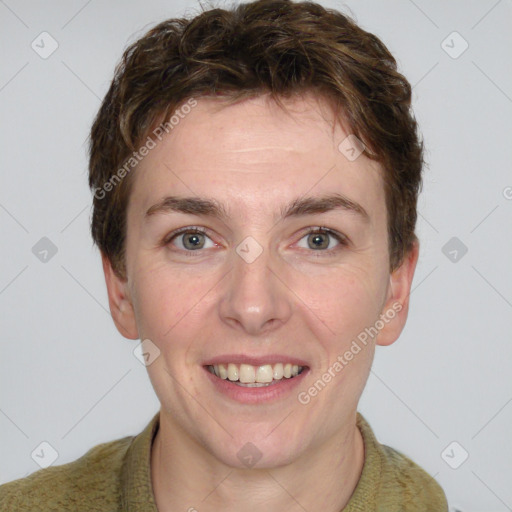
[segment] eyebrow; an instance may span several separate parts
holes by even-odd
[[[357,215],[368,224],[371,218],[362,205],[352,200],[341,194],[334,193],[326,195],[313,197],[298,197],[280,209],[281,219],[324,213],[335,210],[347,211]],[[145,216],[146,220],[153,215],[159,213],[168,213],[173,212],[218,218],[226,222],[230,217],[229,213],[225,206],[214,199],[209,198],[193,197],[168,196],[152,206],[146,211]]]

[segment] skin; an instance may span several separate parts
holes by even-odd
[[[337,148],[348,134],[322,101],[309,95],[285,100],[286,112],[263,96],[220,108],[220,99],[201,98],[189,114],[138,164],[127,214],[126,281],[116,276],[107,258],[102,257],[111,311],[118,330],[128,339],[150,339],[161,353],[146,369],[161,404],[160,427],[151,450],[151,475],[158,510],[240,510],[246,502],[270,511],[309,510],[339,511],[347,504],[357,484],[364,463],[364,446],[356,422],[357,405],[368,377],[376,345],[389,345],[399,337],[407,318],[410,289],[418,256],[417,243],[397,270],[390,274],[385,200],[381,166],[364,155],[351,162]],[[350,346],[354,338],[398,302],[402,309],[306,406],[298,402],[296,391],[274,403],[252,405],[237,403],[218,392],[209,381],[202,366],[205,360],[221,354],[239,353],[259,355],[274,353],[296,356],[307,361],[310,369],[297,391],[307,391]],[[369,223],[351,211],[337,210],[278,221],[279,207],[298,197],[323,195],[337,191],[362,205],[369,215]],[[145,210],[168,195],[214,197],[230,209],[228,221],[180,213],[158,213],[145,220]],[[182,234],[166,245],[161,241],[174,230],[188,225],[208,228],[203,249],[186,251]],[[334,237],[322,235],[329,249],[316,249],[304,229],[323,225],[348,237],[349,245],[341,245]],[[262,255],[249,264],[234,249],[249,235],[263,247]],[[263,454],[261,460],[249,470],[236,454],[249,441]]]

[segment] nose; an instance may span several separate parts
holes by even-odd
[[[232,259],[232,270],[226,277],[219,306],[219,311],[222,321],[237,329],[251,335],[265,334],[270,330],[278,328],[287,322],[291,315],[292,309],[292,294],[285,283],[283,267],[277,264],[276,258],[252,239],[252,243],[245,245],[246,253],[243,252],[243,246],[239,252],[233,252]]]

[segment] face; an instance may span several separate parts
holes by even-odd
[[[137,166],[127,214],[126,281],[119,280],[104,259],[110,303],[116,325],[125,337],[151,341],[161,352],[147,368],[166,419],[175,429],[217,460],[234,467],[245,467],[239,451],[250,441],[262,455],[258,467],[273,467],[306,458],[354,421],[357,404],[368,376],[376,343],[386,345],[396,340],[406,320],[409,290],[418,253],[414,253],[390,276],[386,209],[381,167],[362,154],[353,161],[337,147],[349,134],[337,123],[335,127],[328,106],[310,96],[285,101],[286,112],[263,96],[219,109],[219,100],[202,98]],[[362,342],[361,332],[377,324],[380,329],[376,338]],[[202,199],[201,203],[179,201],[184,198]],[[382,315],[393,309],[395,314],[382,321]]]

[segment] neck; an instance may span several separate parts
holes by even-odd
[[[322,444],[306,450],[293,462],[284,466],[265,469],[240,469],[225,465],[207,451],[161,413],[160,426],[153,443],[151,454],[151,475],[156,504],[159,512],[173,512],[177,510],[204,512],[223,510],[225,512],[238,511],[248,505],[253,509],[260,504],[268,512],[319,510],[326,512],[338,512],[346,506],[358,482],[364,464],[364,445],[361,434],[354,421]]]

